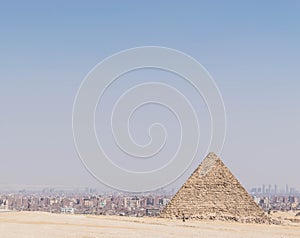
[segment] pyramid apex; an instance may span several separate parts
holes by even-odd
[[[210,152],[205,158],[195,171],[199,172],[199,176],[203,176],[211,170],[215,165],[217,161],[221,161],[219,157],[213,152]]]
[[[206,160],[221,160],[219,156],[214,152],[209,152],[205,158],[203,159]]]
[[[207,157],[210,156],[214,156],[218,157],[218,155],[214,152],[209,152],[207,156]]]

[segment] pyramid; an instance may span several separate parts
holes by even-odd
[[[216,154],[210,152],[199,166],[193,173],[163,210],[159,216],[166,218],[191,219],[201,219],[235,221],[250,223],[270,223],[270,219],[256,203],[235,177],[219,158]]]

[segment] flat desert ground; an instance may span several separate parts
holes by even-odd
[[[289,237],[300,238],[300,223],[296,223],[288,222],[283,225],[272,225],[246,224],[219,222],[189,221],[183,222],[179,220],[170,220],[159,218],[144,218],[110,216],[76,215],[55,214],[38,212],[0,212],[0,238],[79,238],[122,237],[130,238],[141,237],[146,238],[151,237],[198,237],[205,238],[209,237],[232,238],[242,237],[249,238],[285,238]]]

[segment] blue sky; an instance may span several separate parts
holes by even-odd
[[[227,137],[222,155],[223,160],[245,186],[249,187],[267,183],[277,183],[283,187],[286,183],[299,188],[299,176],[300,118],[299,95],[300,83],[300,3],[295,1],[127,1],[54,1],[0,1],[0,100],[1,104],[0,125],[0,161],[4,169],[0,174],[0,184],[58,184],[88,186],[98,186],[97,182],[88,174],[79,161],[72,139],[71,120],[73,101],[81,81],[92,67],[105,58],[121,50],[137,46],[152,45],[170,47],[187,53],[203,64],[213,77],[222,93],[226,108],[228,120]]]

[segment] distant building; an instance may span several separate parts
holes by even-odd
[[[75,211],[74,208],[68,207],[63,207],[65,208],[61,208],[61,213],[70,214],[74,214]]]
[[[159,209],[151,208],[152,209],[148,208],[150,209],[146,209],[146,216],[158,216],[160,212],[160,210]]]

